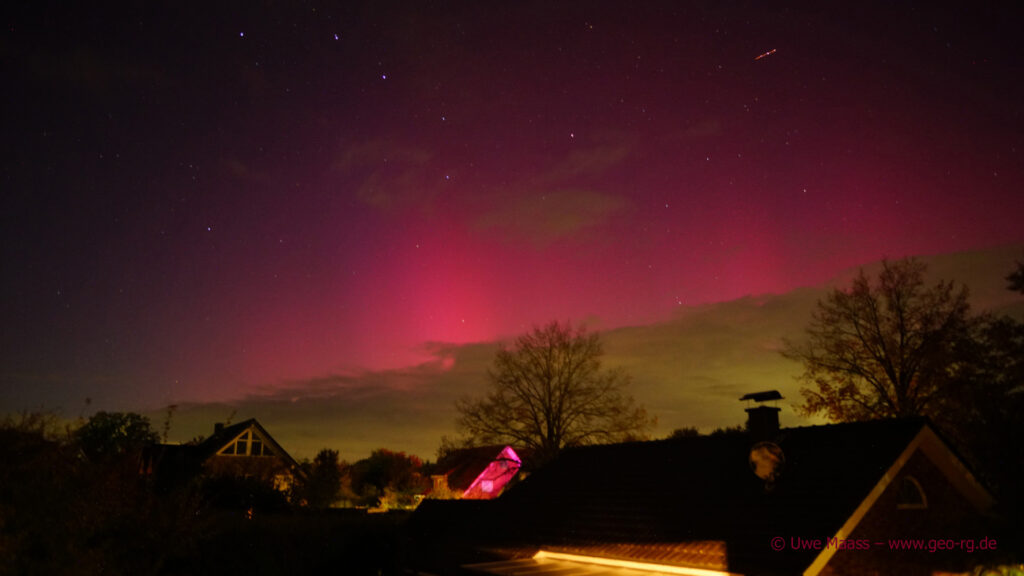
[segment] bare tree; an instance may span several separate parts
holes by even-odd
[[[912,258],[893,262],[885,261],[876,282],[871,282],[861,270],[848,290],[835,290],[819,303],[806,332],[807,340],[799,344],[787,342],[782,354],[803,363],[804,369],[801,379],[808,386],[801,389],[805,402],[800,408],[806,414],[823,413],[832,420],[851,421],[879,418],[938,414],[949,400],[949,382],[959,344],[968,336],[970,324],[967,287],[956,288],[952,282],[941,282],[927,289],[924,280],[925,265]]]
[[[535,461],[543,462],[552,458],[565,447],[630,440],[642,438],[653,423],[642,407],[637,407],[632,397],[623,393],[623,387],[629,383],[629,378],[622,371],[602,369],[603,348],[598,333],[588,334],[584,328],[574,328],[568,323],[552,322],[518,338],[511,349],[503,347],[497,352],[493,367],[488,373],[493,388],[483,399],[462,399],[455,404],[460,415],[456,424],[475,444],[508,443],[533,449]]]

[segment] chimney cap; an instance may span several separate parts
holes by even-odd
[[[753,393],[749,393],[740,398],[741,401],[748,400],[752,400],[756,402],[763,402],[771,400],[779,400],[784,399],[777,390],[768,390],[770,391],[765,391]]]

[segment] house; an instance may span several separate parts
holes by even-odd
[[[438,461],[436,468],[443,473],[432,475],[432,488],[428,498],[453,499],[492,499],[500,495],[505,488],[518,474],[522,466],[522,459],[511,446],[483,446],[456,450]]]
[[[748,409],[748,429],[742,433],[572,448],[497,499],[465,507],[466,502],[425,501],[409,521],[410,570],[437,573],[640,576],[649,574],[730,575],[799,575],[941,574],[960,571],[985,561],[987,550],[998,544],[987,530],[992,498],[925,419],[905,419],[779,429],[778,408],[762,405]],[[762,403],[771,397],[749,398]]]
[[[236,476],[260,478],[272,482],[274,487],[280,491],[285,491],[291,487],[298,469],[298,463],[274,439],[256,419],[250,419],[231,426],[216,424],[214,434],[199,445],[200,453],[205,456],[204,463],[204,473],[213,476]]]
[[[256,478],[264,481],[283,493],[290,488],[298,471],[298,464],[255,418],[231,425],[215,424],[213,435],[196,444],[178,445],[161,444],[153,446],[144,456],[143,471],[165,484],[176,484],[201,475],[214,478],[225,477]]]

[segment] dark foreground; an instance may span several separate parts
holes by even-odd
[[[184,549],[175,550],[173,543],[168,543],[169,556],[159,573],[170,576],[205,574],[244,574],[251,576],[293,574],[297,575],[335,573],[362,575],[394,574],[399,572],[402,557],[400,535],[401,526],[408,513],[398,512],[368,514],[361,510],[325,510],[256,514],[249,520],[245,514],[222,514],[206,523],[203,536]]]

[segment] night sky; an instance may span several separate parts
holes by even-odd
[[[127,3],[102,9],[51,1],[4,9],[0,48],[3,70],[3,325],[0,412],[48,408],[72,418],[98,410],[156,411],[179,404],[172,440],[208,433],[217,419],[258,417],[284,446],[307,458],[325,446],[355,458],[380,445],[431,457],[441,434],[453,434],[453,398],[482,393],[495,344],[553,319],[578,321],[605,333],[609,360],[635,374],[635,395],[660,419],[659,435],[684,425],[733,425],[742,420],[739,394],[774,387],[796,401],[796,366],[776,355],[779,339],[798,333],[821,291],[882,258],[920,255],[976,291],[976,307],[1022,309],[1002,279],[1024,255],[1024,63],[1018,2],[969,6],[808,3],[788,8],[758,2],[576,2]]]

